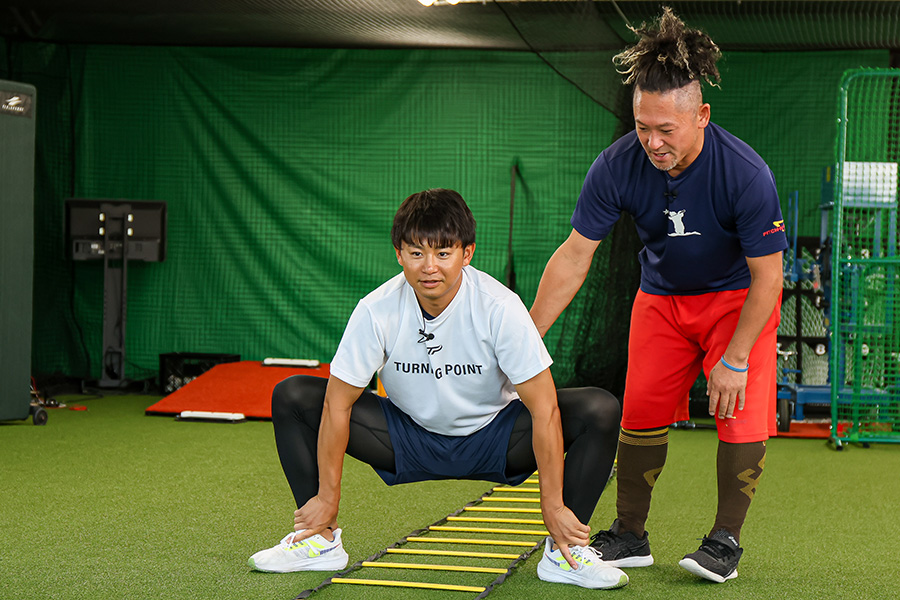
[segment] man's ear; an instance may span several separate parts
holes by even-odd
[[[710,120],[711,110],[710,104],[705,103],[700,106],[698,113],[698,128],[705,128],[708,124]]]
[[[475,243],[472,243],[464,248],[463,266],[468,266],[473,256],[475,249]]]

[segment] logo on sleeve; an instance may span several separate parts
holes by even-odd
[[[675,237],[697,235],[703,235],[697,231],[686,231],[685,226],[683,221],[686,210],[682,209],[678,211],[671,211],[667,209],[664,209],[664,213],[673,224],[674,228],[674,233],[669,233],[668,237]]]
[[[773,221],[774,228],[768,230],[763,233],[763,237],[776,233],[780,232],[784,232],[785,230],[784,220],[777,221]]]

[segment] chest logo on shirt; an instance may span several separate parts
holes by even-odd
[[[426,348],[428,355],[432,355],[442,350],[443,346],[442,345],[430,346],[426,343],[434,339],[434,334],[426,332],[424,329],[419,329],[420,338],[418,342],[426,345]]]
[[[697,235],[703,235],[697,231],[686,231],[684,221],[684,216],[687,209],[683,209],[676,211],[671,211],[667,209],[664,209],[664,213],[673,224],[674,228],[674,233],[668,233],[668,237],[675,237]]]
[[[449,363],[435,366],[430,363],[423,363],[394,361],[395,370],[397,373],[410,374],[431,374],[437,379],[441,379],[445,376],[457,376],[480,375],[485,374],[484,367],[482,364],[469,363],[461,363],[457,364]]]

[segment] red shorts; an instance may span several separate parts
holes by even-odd
[[[630,330],[628,366],[621,427],[629,429],[647,429],[667,426],[675,422],[688,419],[688,393],[702,369],[707,376],[723,354],[735,331],[747,289],[688,296],[650,295],[639,290],[633,306]],[[720,440],[739,443],[763,441],[776,434],[776,372],[777,366],[776,341],[781,309],[776,307],[748,357],[750,366],[743,410],[735,410],[733,419],[715,419]]]

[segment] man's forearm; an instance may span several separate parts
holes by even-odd
[[[338,502],[340,498],[341,481],[343,461],[349,438],[349,410],[342,410],[329,407],[327,401],[324,409],[318,437],[317,447],[319,478],[318,496],[330,501]]]
[[[533,418],[533,448],[540,476],[541,501],[542,507],[553,510],[559,508],[564,505],[562,496],[564,465],[564,449],[559,415],[559,411],[555,408],[549,418]]]
[[[775,309],[782,290],[783,278],[780,267],[780,253],[777,272],[773,272],[771,268],[763,272],[758,272],[751,282],[747,295],[743,305],[736,329],[724,354],[729,363],[737,365],[747,364],[752,348]]]
[[[599,242],[590,242],[582,238],[575,238],[575,231],[553,254],[547,264],[541,278],[535,300],[532,306],[530,313],[541,335],[545,334],[572,300],[584,282],[590,267],[594,249]]]

